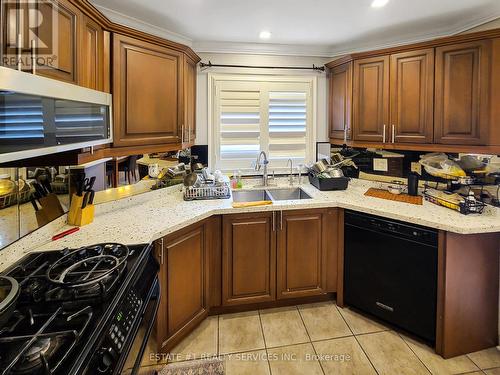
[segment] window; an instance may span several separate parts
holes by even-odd
[[[269,169],[278,171],[285,166],[290,157],[293,161],[294,166],[313,160],[314,124],[314,95],[316,84],[315,77],[240,76],[210,75],[209,80],[210,93],[209,98],[209,120],[210,164],[213,168],[231,172],[235,170],[250,171],[260,151],[265,151],[270,161]]]

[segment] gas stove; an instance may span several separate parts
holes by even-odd
[[[127,246],[115,243],[107,243],[74,249],[68,249],[30,254],[1,274],[17,281],[20,291],[14,312],[0,328],[0,374],[108,374],[119,373],[119,366],[127,355],[127,347],[131,346],[140,323],[140,317],[153,294],[152,289],[157,288],[156,274],[158,265],[151,255],[150,247],[145,245]],[[121,326],[120,341],[110,337],[116,325],[116,316],[128,312],[127,325]],[[130,316],[130,301],[133,296],[133,310],[134,314]]]

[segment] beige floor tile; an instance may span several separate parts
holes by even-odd
[[[204,357],[216,356],[218,348],[218,316],[213,316],[206,319],[190,334],[175,347],[170,353],[173,358],[168,362],[173,362],[183,360],[198,359]]]
[[[268,349],[269,361],[272,375],[321,375],[323,374],[322,370],[311,343],[305,343],[307,344],[302,344],[277,348],[272,349]]]
[[[264,340],[258,311],[224,315],[219,316],[219,350],[220,354],[251,351],[265,348]]]
[[[309,342],[309,338],[304,325],[296,307],[287,307],[285,308],[281,308],[262,310],[260,312],[261,318],[265,341],[265,343],[268,348],[273,347],[283,346]]]
[[[320,359],[321,364],[324,371],[325,375],[370,375],[376,373],[357,341],[354,337],[345,337],[324,341],[314,342],[313,345]]]
[[[360,334],[372,333],[381,331],[388,330],[388,328],[379,323],[372,320],[348,308],[337,308],[346,321],[349,327],[355,335]]]
[[[449,359],[445,359],[439,355],[435,353],[434,349],[424,344],[402,335],[403,340],[409,345],[411,349],[431,372],[433,374],[440,375],[457,374],[477,371],[480,369],[466,356],[460,356]]]
[[[486,370],[483,371],[488,375],[500,375],[500,367],[498,368],[497,368]]]
[[[231,354],[224,356],[226,365],[226,375],[270,375],[269,364],[267,358],[267,354],[265,350],[258,351],[254,351],[242,353]]]
[[[372,363],[380,375],[412,375],[429,374],[429,372],[398,334],[389,331],[357,336],[359,342]]]
[[[298,306],[301,315],[307,330],[312,341],[322,340],[347,336],[353,335],[352,333],[334,304],[330,302],[302,305]]]
[[[495,347],[494,347],[466,355],[478,366],[482,369],[488,369],[493,368],[500,367],[500,351]]]

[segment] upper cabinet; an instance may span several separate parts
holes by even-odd
[[[491,71],[490,70],[491,41],[477,41],[468,43],[455,44],[436,48],[436,68],[434,130],[436,143],[455,144],[481,145],[486,144],[489,126],[489,104]]]
[[[56,57],[52,60],[47,60],[44,66],[37,66],[37,74],[48,77],[73,83],[78,83],[78,65],[81,60],[77,58],[79,45],[78,40],[79,29],[82,16],[80,12],[77,8],[67,1],[58,1],[56,6],[54,2],[41,1],[37,3],[38,11],[37,16],[44,19],[35,21],[41,25],[37,28],[39,40],[44,42]],[[53,34],[52,27],[57,26],[57,33]],[[51,36],[57,35],[56,40]],[[52,19],[57,16],[56,22]]]
[[[184,130],[183,141],[185,143],[189,143],[194,141],[196,137],[196,92],[197,62],[187,55],[184,55],[183,87],[183,117],[182,126]]]
[[[183,54],[175,50],[119,34],[114,34],[113,39],[113,95],[114,117],[114,146],[132,146],[180,142],[185,127],[182,123],[185,114],[181,94],[183,90]]]
[[[2,22],[2,29],[3,51],[4,56],[15,56],[15,59],[4,58],[3,65],[17,69],[17,61],[22,60],[21,69],[27,72],[34,72],[39,75],[71,83],[98,90],[104,90],[104,32],[102,27],[95,21],[83,13],[74,5],[66,0],[56,1],[40,1],[31,4],[35,9],[28,10],[23,2],[18,3],[21,13],[4,11]],[[27,26],[31,24],[40,26],[33,31]],[[34,71],[32,64],[33,58],[36,58],[36,66]],[[10,2],[4,6],[11,6]]]
[[[387,138],[387,125],[389,122],[389,56],[378,57],[362,59],[354,61],[353,96],[353,136],[354,140],[378,142],[386,142]]]
[[[81,20],[80,37],[81,44],[79,50],[79,61],[81,65],[79,70],[80,74],[79,80],[79,84],[85,87],[101,91],[105,91],[104,76],[104,67],[105,63],[104,56],[104,51],[105,33],[99,24],[90,18],[84,15]]]
[[[329,133],[332,143],[341,144],[341,139],[353,146],[367,147],[402,148],[418,150],[449,150],[453,152],[472,151],[494,153],[500,152],[500,131],[496,125],[500,120],[500,114],[492,104],[496,94],[500,89],[500,82],[494,74],[500,67],[500,38],[493,39],[485,37],[481,40],[478,33],[422,43],[412,46],[403,46],[379,51],[365,52],[344,57],[329,64]]]
[[[430,143],[433,139],[433,110],[434,60],[434,49],[426,49],[395,54],[390,56],[390,137],[392,143]]]
[[[334,67],[329,71],[329,88],[330,92],[329,101],[329,134],[330,138],[344,139],[344,142],[351,138],[351,113],[352,91],[352,62],[348,62]]]
[[[0,34],[2,65],[101,91],[113,93],[113,144],[96,152],[81,151],[78,156],[79,163],[103,157],[160,151],[178,150],[193,145],[196,137],[196,95],[197,65],[200,59],[189,47],[112,23],[87,4],[86,0],[52,0],[30,3],[14,0],[2,3]],[[31,65],[35,57],[37,62],[35,69]],[[39,25],[31,30],[29,25]]]

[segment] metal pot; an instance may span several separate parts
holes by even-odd
[[[344,177],[343,171],[339,168],[330,168],[328,172],[329,175],[334,178],[343,177]]]
[[[312,167],[313,170],[318,173],[322,173],[328,170],[327,169],[327,168],[322,161],[317,161],[319,162],[314,163]]]

